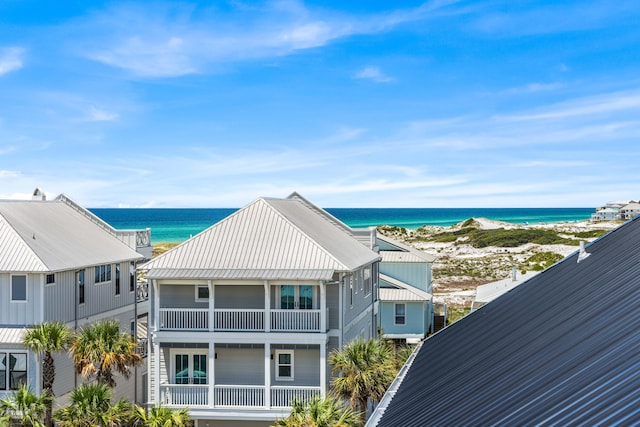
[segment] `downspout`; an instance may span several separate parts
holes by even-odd
[[[74,333],[78,328],[78,297],[79,275],[79,271],[76,271],[74,275]],[[74,389],[78,388],[77,374],[74,366]]]

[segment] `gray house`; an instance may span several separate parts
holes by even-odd
[[[433,318],[432,280],[432,267],[435,257],[383,235],[377,235],[376,240],[381,257],[379,278],[380,286],[377,318],[380,331],[383,337],[404,343],[416,343],[422,340],[431,330]]]
[[[425,340],[397,378],[368,422],[367,426],[573,426],[640,426],[640,217],[627,222],[578,251],[486,304],[457,322]]]
[[[185,242],[142,266],[151,284],[149,376],[149,402],[176,407],[187,407],[199,426],[224,426],[267,425],[289,413],[291,400],[325,394],[331,377],[328,354],[356,337],[375,337],[374,303],[376,298],[379,255],[371,249],[375,241],[375,229],[356,232],[326,212],[294,193],[286,199],[260,198]]]
[[[146,258],[136,250],[146,253],[150,249],[149,230],[118,231],[63,195],[49,202],[40,191],[35,190],[32,201],[0,200],[0,397],[4,397],[22,383],[26,383],[37,392],[41,391],[39,367],[35,357],[21,345],[26,327],[47,321],[62,321],[72,328],[78,328],[93,321],[110,318],[118,319],[124,331],[134,330],[136,322],[136,263]],[[55,357],[57,373],[54,391],[58,397],[73,390],[79,380],[74,374],[71,359],[66,354]],[[135,397],[134,383],[121,383],[116,392],[117,396]]]

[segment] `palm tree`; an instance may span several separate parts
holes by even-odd
[[[288,418],[277,420],[275,426],[284,427],[306,427],[310,426],[319,427],[355,427],[360,426],[360,414],[356,413],[347,405],[331,394],[323,398],[318,396],[306,401],[293,401],[291,413]]]
[[[348,399],[352,409],[360,413],[362,424],[366,423],[366,412],[368,400],[379,401],[395,377],[396,373],[393,351],[386,343],[380,340],[372,340],[356,339],[342,348],[331,353],[329,359],[333,372],[338,375],[332,380],[332,388],[335,394],[340,397]]]
[[[146,426],[151,427],[189,427],[193,425],[188,409],[182,408],[184,409],[174,410],[170,408],[159,406],[154,406],[148,411],[144,408],[137,405],[133,408],[132,419],[132,425],[142,427]]]
[[[27,385],[23,384],[8,397],[0,400],[0,425],[12,425],[16,420],[23,426],[43,427],[42,419],[43,419],[47,408],[51,406],[52,402],[52,397],[46,392],[39,396],[32,392]]]
[[[52,353],[57,352],[61,352],[67,350],[72,338],[72,331],[61,322],[44,322],[29,329],[26,333],[23,339],[23,345],[28,349],[42,358],[42,387],[43,393],[48,393],[50,397],[54,397],[53,388],[55,377],[55,366]],[[45,416],[45,426],[52,427],[52,409],[53,399],[50,399],[51,404],[47,406]]]
[[[131,376],[131,368],[142,361],[141,355],[135,352],[135,343],[130,334],[120,331],[117,319],[97,322],[82,328],[80,332],[70,347],[77,373],[81,374],[85,379],[95,376],[98,382],[105,384],[114,388],[116,384],[113,374],[113,370],[121,374],[127,379]]]
[[[112,405],[112,391],[108,385],[100,383],[93,383],[91,384],[82,384],[72,392],[69,406],[64,407],[56,411],[54,416],[59,426],[64,427],[115,427],[125,425],[128,423],[131,416],[131,405],[124,398]]]

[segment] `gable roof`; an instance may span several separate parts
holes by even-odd
[[[142,259],[142,256],[84,215],[60,200],[48,201],[23,201],[5,200],[0,202],[0,271],[9,272],[39,272],[58,271],[100,264]]]
[[[260,198],[183,243],[142,266],[149,270],[147,276],[151,278],[167,277],[182,278],[204,277],[213,278],[250,278],[315,279],[329,280],[335,271],[351,271],[378,260],[379,256],[349,234],[345,225],[336,226],[334,217],[329,218],[303,199],[294,194],[286,199]]]
[[[379,287],[379,301],[430,301],[432,298],[432,294],[416,288],[406,283],[382,273],[379,273],[379,279],[395,287]]]
[[[640,219],[629,221],[587,246],[590,256],[578,262],[577,252],[424,341],[398,387],[389,391],[370,420],[367,426],[534,425],[604,425],[640,423],[640,309]]]
[[[383,257],[383,262],[422,262],[433,263],[437,258],[433,255],[429,254],[414,247],[403,243],[385,235],[377,234],[376,239],[386,245],[381,245],[380,253]],[[409,256],[410,253],[413,256]]]

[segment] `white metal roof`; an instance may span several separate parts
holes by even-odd
[[[107,263],[141,259],[141,255],[83,215],[61,201],[5,201],[0,201],[0,271],[38,272],[57,271]]]
[[[3,344],[22,344],[24,335],[26,333],[26,329],[21,327],[14,328],[0,328],[0,346]]]
[[[384,274],[380,273],[379,276],[381,281],[385,282],[395,287],[379,287],[379,299],[382,301],[423,301],[432,299],[432,295],[422,290],[416,288],[404,282]]]
[[[218,277],[255,278],[259,277],[286,278],[314,278],[329,279],[333,271],[350,271],[379,259],[378,255],[354,238],[341,226],[336,226],[334,222],[313,208],[303,199],[298,199],[295,195],[287,199],[258,199],[178,246],[140,267],[150,269],[148,276],[153,278],[168,277]]]
[[[476,289],[475,303],[486,303],[491,301],[510,290],[539,273],[535,271],[528,271],[523,274],[521,273],[517,273],[515,280],[511,277],[487,284],[478,286]]]
[[[433,255],[429,254],[414,247],[403,243],[385,235],[377,234],[376,239],[377,239],[393,247],[397,248],[397,250],[382,250],[380,251],[383,257],[383,261],[388,262],[422,262],[433,263],[437,258]],[[413,258],[408,255],[401,255],[403,254],[412,254]]]

